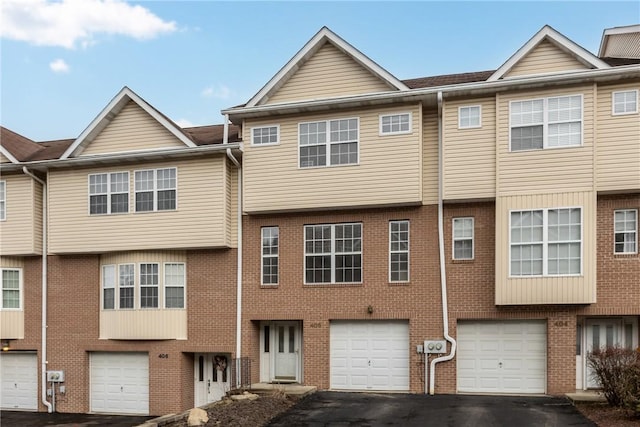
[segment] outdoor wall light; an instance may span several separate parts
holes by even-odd
[[[9,351],[10,347],[9,340],[3,340],[2,343],[2,351],[4,352]]]
[[[369,305],[367,308],[367,310],[368,314],[372,314],[374,310],[372,305]]]

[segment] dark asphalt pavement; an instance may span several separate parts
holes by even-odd
[[[72,427],[98,426],[121,427],[130,427],[139,425],[155,417],[140,416],[100,415],[88,414],[48,413],[44,412],[30,412],[8,411],[2,410],[0,413],[0,427],[15,427],[13,426],[26,427],[59,426]]]
[[[581,427],[597,427],[587,419],[565,398],[547,397],[444,395],[429,396],[425,395],[317,392],[272,421],[268,427],[319,427],[323,426],[340,427],[363,427],[392,426],[415,427],[439,426],[456,427],[564,427],[570,426]]]

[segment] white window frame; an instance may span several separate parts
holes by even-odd
[[[482,128],[482,105],[466,105],[458,107],[458,129],[467,129]],[[462,125],[463,112],[466,111],[467,113],[467,117],[471,123],[471,115],[469,115],[470,111],[477,109],[478,113],[478,123],[476,124]]]
[[[406,283],[410,282],[410,243],[411,239],[410,224],[410,220],[393,220],[389,222],[389,270],[388,279],[390,283]],[[407,276],[406,280],[393,280],[392,273],[393,268],[392,259],[393,254],[406,254],[407,260]],[[406,250],[402,249],[393,249],[393,243],[402,243],[404,240],[393,241],[393,224],[406,224],[407,226]],[[398,232],[403,233],[403,230]]]
[[[508,226],[508,249],[509,253],[508,260],[508,264],[509,278],[521,279],[545,277],[581,277],[584,273],[584,208],[581,206],[564,206],[562,207],[534,208],[513,209],[508,212],[509,217]],[[538,242],[531,242],[531,244],[542,244],[542,274],[536,275],[513,275],[511,269],[511,249],[512,245],[511,226],[511,214],[518,212],[532,212],[534,211],[542,211],[543,218],[542,221],[542,233],[543,231],[542,241]],[[580,241],[574,241],[564,240],[560,241],[549,241],[549,221],[548,217],[549,211],[562,210],[569,209],[580,209]],[[549,255],[549,245],[557,243],[576,243],[580,243],[580,273],[554,274],[548,273]]]
[[[134,212],[137,213],[162,212],[173,212],[178,210],[178,174],[177,167],[168,167],[164,168],[146,169],[134,170],[134,198],[133,202],[134,206]],[[162,191],[171,191],[171,190],[175,191],[175,208],[171,209],[158,209],[158,194]],[[158,171],[163,170],[175,170],[175,186],[171,188],[158,188]],[[152,172],[153,180],[153,185],[151,190],[138,190],[136,175],[137,174],[142,172]],[[138,210],[137,203],[137,193],[148,193],[151,192],[153,196],[153,210]]]
[[[263,286],[278,286],[279,284],[280,271],[279,258],[279,243],[280,239],[279,234],[279,226],[266,226],[261,228],[261,243],[260,247],[261,253],[261,264],[260,268],[261,284]],[[271,259],[275,258],[277,261],[276,283],[265,283],[264,278],[265,278],[264,269],[265,265],[264,261],[268,258]],[[267,231],[271,232],[273,229],[277,230],[277,244],[268,246],[271,248],[275,247],[277,253],[264,254],[265,244],[265,232]]]
[[[275,124],[273,125],[266,125],[258,126],[251,128],[251,146],[262,146],[279,145],[280,141],[280,124]],[[272,142],[262,143],[256,142],[256,131],[270,130],[271,129],[275,129],[276,135],[276,141]]]
[[[0,311],[22,311],[24,306],[24,296],[23,273],[22,268],[2,267],[0,270]],[[19,307],[4,307],[4,293],[5,289],[4,284],[4,271],[12,271],[18,273],[18,286],[17,290],[19,294],[18,301]],[[7,290],[15,291],[15,288],[7,288]]]
[[[137,308],[144,310],[156,310],[160,309],[164,306],[162,299],[162,283],[161,285],[162,271],[159,262],[142,262],[137,264],[137,273],[136,277],[137,279],[138,303]],[[157,269],[157,282],[154,284],[148,285],[150,284],[142,285],[142,266],[146,265],[150,266],[155,265]],[[143,288],[156,288],[157,292],[157,306],[147,306],[143,307],[142,302],[143,298],[142,291]]]
[[[360,148],[361,144],[360,139],[360,117],[346,117],[334,119],[303,122],[298,122],[298,169],[308,169],[332,167],[339,167],[359,165],[360,159]],[[355,140],[343,141],[331,141],[331,122],[347,121],[349,120],[356,120],[357,126],[356,128],[357,136]],[[337,164],[331,164],[331,148],[333,145],[348,144],[351,143],[356,143],[357,150],[356,153],[357,161],[353,163]],[[320,143],[302,145],[300,141],[301,139],[301,126],[309,124],[317,124],[319,123],[325,123],[325,141]],[[311,146],[325,146],[325,165],[302,166],[300,153],[302,147],[308,147]]]
[[[121,215],[131,213],[130,186],[130,176],[129,171],[115,171],[113,172],[109,172],[89,174],[87,179],[88,191],[88,215],[92,216],[115,215]],[[112,191],[112,175],[116,175],[118,174],[126,174],[127,180],[126,192],[127,200],[127,210],[123,212],[112,212],[112,196],[117,195],[125,194],[125,192],[118,192]],[[99,193],[91,194],[91,177],[96,176],[100,176],[105,174],[107,178],[106,186],[107,184],[107,192],[103,193]],[[100,196],[107,196],[107,213],[91,213],[91,196]]]
[[[362,247],[364,238],[363,229],[363,224],[359,222],[354,222],[352,223],[320,224],[305,225],[303,228],[303,241],[304,245],[303,252],[303,284],[313,286],[318,285],[349,284],[361,284],[363,281],[364,270],[363,261],[364,260]],[[345,255],[343,254],[360,255],[360,271],[361,269],[360,278],[362,280],[355,282],[336,282],[336,255]],[[306,259],[307,255],[314,256],[330,256],[331,262],[331,282],[307,282],[306,277],[307,268]],[[330,252],[324,253],[313,253],[307,254],[306,249],[306,229],[315,227],[331,227],[331,247]],[[344,252],[336,252],[336,239],[335,230],[336,226],[354,226],[356,225],[360,226],[360,251]]]
[[[0,180],[0,221],[5,221],[7,216],[6,214],[6,210],[7,206],[6,201],[7,197],[6,196],[6,180]]]
[[[102,284],[101,301],[101,310],[114,310],[118,308],[118,297],[117,286],[119,279],[119,270],[117,265],[113,264],[106,264],[101,266],[101,280]],[[105,291],[112,288],[113,292],[113,307],[109,308],[105,308]],[[112,270],[112,282],[107,284],[107,278],[106,271],[108,268]]]
[[[583,94],[566,94],[568,95],[551,96],[542,98],[538,98],[511,100],[509,103],[509,137],[508,141],[509,147],[509,151],[514,153],[552,149],[562,149],[582,147],[584,144],[584,98]],[[571,145],[549,146],[549,126],[554,124],[573,123],[578,120],[558,121],[549,121],[549,100],[563,98],[572,98],[573,97],[580,97],[580,143]],[[542,101],[543,105],[542,109],[543,121],[538,123],[531,123],[524,125],[520,125],[516,126],[512,124],[512,112],[514,103],[526,102],[530,101]],[[512,150],[512,132],[513,128],[530,127],[533,126],[542,126],[542,148],[536,148],[517,150]]]
[[[612,94],[612,116],[624,115],[637,114],[639,106],[638,105],[638,89],[631,89],[627,90],[613,91]],[[616,112],[616,103],[615,96],[621,94],[632,94],[634,100],[635,108],[634,110],[627,111],[626,108],[627,104],[626,101],[623,103],[624,107],[624,111],[620,112]]]
[[[163,301],[163,308],[170,310],[177,310],[186,309],[186,294],[187,296],[186,289],[187,285],[186,280],[186,263],[182,262],[163,262],[162,282],[158,287],[162,289]],[[167,307],[167,288],[181,288],[183,301],[182,307]],[[167,266],[171,266],[175,266],[179,265],[182,266],[182,285],[176,285],[174,284],[168,285],[167,276]],[[160,297],[160,289],[159,291],[159,299]],[[160,282],[160,276],[159,279]]]
[[[116,301],[115,307],[120,310],[131,310],[136,309],[136,300],[137,302],[136,293],[137,295],[136,267],[135,263],[124,263],[117,265],[116,274],[116,289],[117,287],[116,296],[117,300]],[[132,266],[133,268],[132,274],[133,280],[131,286],[123,286],[121,271],[121,267]],[[121,290],[124,288],[131,289],[133,290],[132,301],[131,307],[121,307]]]
[[[452,219],[452,227],[451,231],[452,239],[452,260],[463,260],[467,261],[475,259],[475,221],[474,217],[456,217]],[[457,241],[466,241],[471,240],[471,257],[467,258],[460,258],[456,257],[455,249],[455,245]],[[471,237],[461,236],[463,237],[456,236],[456,222],[461,221],[469,221],[470,219],[471,225]]]
[[[408,134],[412,133],[412,112],[400,112],[396,113],[380,114],[379,117],[379,135],[382,136],[398,135],[403,134]],[[384,130],[383,123],[384,119],[389,118],[393,121],[393,119],[397,117],[399,118],[405,116],[406,116],[408,120],[408,127],[406,130],[390,131],[385,132]],[[393,122],[389,125],[393,128]]]
[[[639,222],[638,217],[638,209],[629,208],[631,209],[618,209],[614,210],[613,226],[614,236],[614,255],[623,255],[638,254],[638,226]],[[616,235],[622,233],[620,234],[625,234],[630,232],[627,230],[620,232],[616,231],[616,214],[620,212],[624,212],[626,213],[630,212],[634,212],[635,216],[635,221],[633,233],[634,233],[634,251],[630,252],[623,251],[621,252],[616,251]]]

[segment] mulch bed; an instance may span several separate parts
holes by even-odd
[[[627,410],[610,406],[606,403],[576,403],[576,408],[584,415],[600,427],[636,427],[640,426],[640,417]]]

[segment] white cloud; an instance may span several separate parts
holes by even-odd
[[[140,40],[153,38],[163,33],[169,33],[177,30],[176,22],[166,22],[142,6],[128,4],[121,0],[64,0],[55,2],[47,0],[1,0],[0,5],[0,37],[22,41],[35,45],[56,46],[72,49],[78,45],[85,47],[95,43],[95,37],[100,34],[110,34],[127,36]]]
[[[214,98],[221,99],[225,100],[230,98],[233,93],[231,89],[224,85],[218,85],[217,87],[209,86],[202,90],[201,95],[206,98]]]
[[[62,59],[56,59],[49,64],[50,69],[54,72],[59,73],[65,73],[69,72],[70,69],[67,63]]]
[[[197,126],[190,121],[186,119],[180,119],[174,122],[180,127],[183,128],[192,127]]]

